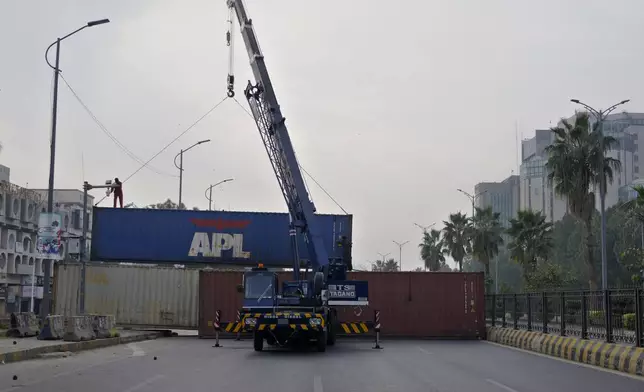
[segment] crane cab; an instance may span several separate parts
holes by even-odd
[[[276,273],[269,271],[261,264],[250,271],[244,272],[243,279],[242,290],[244,295],[243,302],[244,309],[265,308],[273,308],[276,304],[275,300],[277,296],[278,280]]]

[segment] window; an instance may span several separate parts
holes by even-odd
[[[74,210],[72,213],[72,225],[74,229],[80,230],[81,228],[81,210]]]

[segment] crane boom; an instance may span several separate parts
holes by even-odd
[[[228,7],[235,11],[256,83],[249,81],[244,93],[247,99],[273,169],[288,207],[292,225],[303,236],[309,252],[311,266],[314,271],[322,271],[327,277],[329,262],[329,257],[323,242],[315,214],[315,206],[309,197],[288,131],[275,94],[253,26],[242,0],[227,0]],[[299,265],[294,266],[295,271],[299,270]],[[299,258],[295,257],[296,263]]]

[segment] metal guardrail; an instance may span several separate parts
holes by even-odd
[[[644,290],[637,288],[633,289],[619,289],[600,291],[570,291],[506,294],[486,294],[486,324],[492,326],[510,327],[514,329],[518,329],[590,339],[601,340],[611,343],[620,343],[633,344],[639,347],[644,347],[644,310],[642,306],[644,302]]]

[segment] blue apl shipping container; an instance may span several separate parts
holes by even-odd
[[[161,263],[214,263],[221,264],[254,265],[260,262],[268,266],[292,266],[293,254],[289,234],[289,217],[286,213],[200,211],[111,208],[94,208],[92,229],[91,258],[97,261],[119,261]],[[330,257],[341,257],[341,251],[336,244],[340,234],[352,238],[352,215],[320,215],[317,219]],[[301,259],[309,259],[308,251],[301,236],[299,236],[299,254]]]

